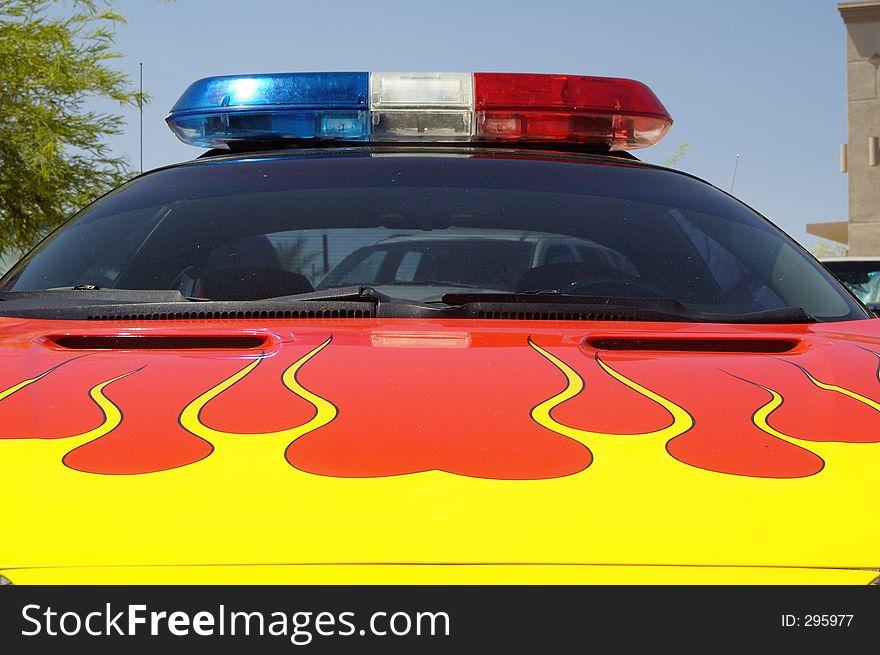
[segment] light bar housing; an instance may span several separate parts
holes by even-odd
[[[470,73],[372,73],[370,77],[370,87],[371,139],[408,141],[426,139],[445,141],[469,140],[473,133],[473,80]]]
[[[647,147],[659,141],[670,127],[672,120],[665,108],[647,86],[634,80],[613,78],[536,74],[475,73],[475,103],[478,138],[491,140],[546,141],[609,145],[612,150],[625,150]]]
[[[231,147],[238,144],[308,141],[501,142],[561,143],[578,144],[609,150],[627,150],[651,146],[663,137],[673,122],[669,114],[647,85],[628,79],[564,75],[500,73],[329,72],[325,73],[288,73],[204,78],[191,85],[174,106],[166,120],[172,130],[184,143],[204,147]]]
[[[232,143],[239,142],[315,139],[359,141],[366,139],[369,133],[368,110],[369,75],[365,73],[330,72],[211,77],[193,83],[175,104],[166,120],[173,132],[185,143],[203,147],[225,147]]]

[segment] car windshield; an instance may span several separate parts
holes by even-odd
[[[54,233],[1,280],[0,290],[8,292],[90,287],[137,290],[176,290],[190,298],[246,301],[356,285],[371,286],[389,297],[438,304],[447,293],[555,293],[589,297],[671,299],[694,311],[729,315],[798,307],[821,321],[865,317],[830,275],[777,228],[731,197],[690,176],[623,160],[493,152],[472,153],[400,151],[310,152],[206,159],[146,174],[101,199]]]
[[[849,260],[826,261],[824,265],[863,303],[875,304],[880,303],[880,260],[863,260],[853,259]]]

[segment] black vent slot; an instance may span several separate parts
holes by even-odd
[[[758,353],[781,353],[788,352],[795,348],[797,343],[793,341],[764,339],[657,339],[623,338],[595,338],[587,341],[588,345],[598,350],[633,351],[711,352]]]
[[[373,311],[354,309],[348,310],[334,309],[332,310],[241,310],[219,311],[186,311],[143,313],[91,314],[87,316],[87,320],[110,321],[187,320],[227,320],[250,319],[318,319],[341,318],[369,318],[373,316]]]
[[[257,349],[267,344],[264,338],[256,336],[151,336],[86,335],[82,336],[67,336],[55,337],[50,340],[61,347],[74,350],[169,350],[192,349]]]
[[[480,310],[475,313],[475,318],[484,319],[537,321],[545,320],[550,321],[561,321],[565,320],[572,321],[639,321],[650,320],[636,314],[630,314],[623,312],[570,311],[498,311]]]

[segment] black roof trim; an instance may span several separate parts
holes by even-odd
[[[232,144],[230,148],[214,148],[203,153],[196,158],[202,159],[240,154],[267,153],[279,154],[293,151],[350,148],[367,148],[378,151],[386,148],[392,150],[397,148],[444,149],[467,149],[472,151],[487,150],[508,150],[552,152],[566,154],[582,154],[636,161],[640,160],[627,151],[614,151],[592,145],[551,142],[496,142],[492,141],[432,142],[416,142],[396,141],[378,142],[366,141],[305,141],[263,142],[250,142],[239,144]]]

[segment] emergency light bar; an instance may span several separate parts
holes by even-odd
[[[184,92],[165,121],[183,142],[200,147],[226,147],[234,143],[253,143],[292,140],[443,142],[549,142],[593,145],[614,150],[643,148],[657,143],[670,128],[673,119],[651,90],[642,83],[629,79],[541,74],[489,73],[407,73],[325,72],[213,77],[197,81]]]

